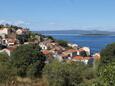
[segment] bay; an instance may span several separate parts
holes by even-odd
[[[68,41],[68,42],[77,44],[82,47],[85,46],[90,48],[92,53],[100,52],[102,49],[106,47],[106,45],[110,44],[114,42],[115,42],[115,35],[87,35],[73,34],[69,33],[71,34],[58,34],[54,32],[55,33],[48,34],[50,33],[42,33],[45,35],[54,37],[55,39]]]

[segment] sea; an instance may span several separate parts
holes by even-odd
[[[73,34],[69,33],[71,34],[60,34],[54,33],[56,32],[49,34],[51,33],[47,33],[43,32],[45,33],[41,33],[47,36],[51,36],[55,38],[55,39],[68,41],[68,42],[77,44],[82,47],[85,47],[83,46],[88,47],[91,49],[91,53],[101,52],[101,50],[105,48],[107,45],[112,43],[115,42],[115,35],[87,35]]]

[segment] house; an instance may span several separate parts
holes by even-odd
[[[16,32],[17,35],[22,35],[23,32],[22,29],[18,29]]]
[[[0,35],[4,34],[7,35],[9,34],[9,29],[7,28],[0,28]]]
[[[3,38],[1,42],[2,45],[7,46],[8,40],[4,38]]]
[[[15,45],[16,41],[16,40],[17,39],[9,38],[7,40],[7,46],[9,47],[13,47]]]
[[[39,47],[40,46],[42,50],[47,50],[49,48],[43,43],[39,43]]]
[[[67,50],[63,52],[62,51],[62,56],[65,58],[72,58],[72,57],[80,55],[79,51],[75,49],[70,49],[68,50]]]
[[[9,31],[8,32],[8,28],[1,28],[0,31],[0,44],[4,45],[5,47],[7,44],[6,35],[8,35]]]
[[[50,42],[46,44],[48,48],[48,50],[50,50],[56,47],[57,47],[57,43],[53,42]],[[59,46],[58,45],[58,47],[59,47]]]
[[[0,44],[2,44],[2,37],[0,37]]]
[[[42,52],[44,55],[48,55],[50,52],[47,50],[42,50]]]
[[[39,35],[35,35],[35,37],[39,43],[41,41],[41,37]]]
[[[55,53],[54,55],[53,53],[53,58],[59,61],[60,62],[64,61],[63,60],[62,56]]]
[[[88,62],[91,57],[84,57],[80,56],[76,56],[72,58],[72,61],[79,62],[79,61],[85,63],[83,64],[88,64]]]
[[[0,44],[7,47],[11,47],[15,45],[16,41],[16,39],[12,38],[0,38]]]
[[[78,46],[79,45],[75,44],[68,43],[68,46],[74,48],[78,48]]]
[[[29,43],[30,42],[25,42],[23,43],[28,45]]]
[[[16,32],[17,35],[27,34],[29,31],[28,29],[18,29]]]
[[[54,48],[54,47],[55,46],[50,43],[45,44],[47,45],[48,50],[50,50]]]
[[[0,31],[0,44],[4,45],[5,46],[13,46],[14,45],[14,41],[12,41],[16,39],[16,34],[14,33],[12,33],[12,29],[6,28],[1,28]]]
[[[93,56],[94,59],[96,60],[100,60],[101,56],[100,57],[100,53],[95,53]]]
[[[86,52],[87,56],[90,56],[91,52],[90,53],[90,48],[88,47],[83,47],[79,49],[81,52],[84,51]]]
[[[25,35],[26,34],[29,32],[29,29],[23,28],[22,31]]]
[[[56,47],[57,47],[56,43],[52,42],[52,40],[48,39],[44,41],[39,43],[39,45],[42,49],[43,50],[48,50],[46,49],[50,50]],[[59,47],[59,46],[58,45],[58,47]]]

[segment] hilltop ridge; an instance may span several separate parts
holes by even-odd
[[[50,31],[35,31],[33,32],[38,32],[44,34],[55,34],[53,33],[58,34],[78,34],[82,35],[87,34],[98,34],[111,35],[115,35],[115,32],[110,31],[106,31],[94,30],[54,30]]]

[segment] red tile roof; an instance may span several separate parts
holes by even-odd
[[[44,50],[41,52],[45,55],[48,55],[49,53],[49,51],[48,50]]]
[[[80,60],[87,60],[91,58],[89,57],[84,57],[80,56],[76,56],[74,57],[73,58],[73,59]]]
[[[68,53],[77,52],[79,51],[74,49],[70,49],[66,51],[63,53]]]

